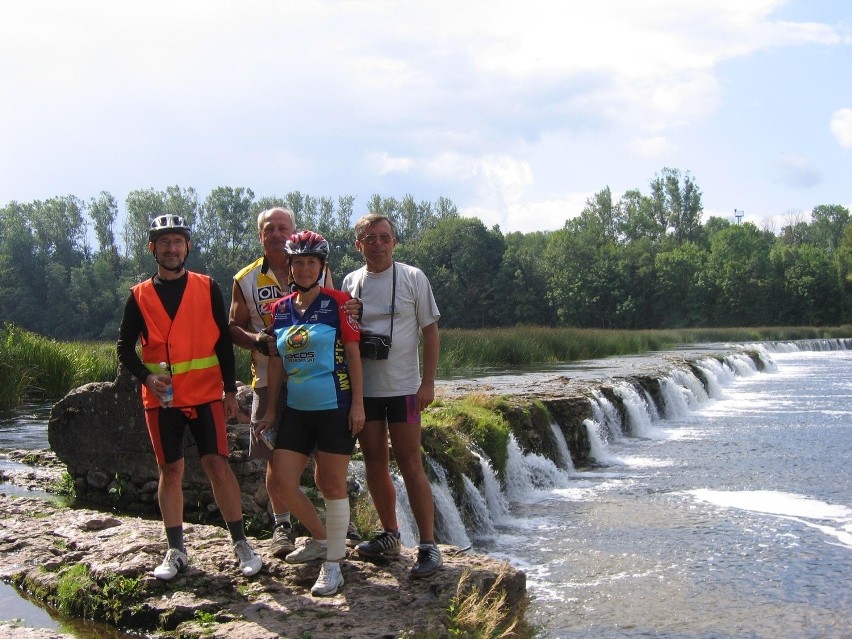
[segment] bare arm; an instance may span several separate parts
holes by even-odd
[[[242,291],[235,279],[232,286],[232,299],[229,314],[228,325],[229,333],[234,344],[242,348],[252,351],[257,351],[265,355],[257,346],[259,340],[265,341],[268,349],[272,344],[275,338],[263,332],[256,333],[251,323],[251,318],[248,306]]]
[[[423,337],[423,369],[422,380],[417,393],[418,405],[418,410],[422,411],[434,401],[435,395],[435,383],[440,345],[440,340],[437,322],[435,322],[422,329]]]
[[[344,347],[352,392],[352,404],[349,415],[349,426],[352,436],[357,435],[363,427],[365,420],[365,415],[363,401],[363,377],[362,364],[360,356],[359,342],[345,342]]]
[[[275,424],[276,411],[280,389],[284,378],[284,372],[282,359],[276,355],[271,355],[269,359],[267,371],[267,404],[266,413],[257,425],[255,425],[255,431],[257,436],[266,431]]]

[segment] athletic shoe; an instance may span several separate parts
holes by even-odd
[[[311,589],[311,594],[315,596],[329,596],[334,594],[344,585],[344,581],[339,562],[323,562],[319,575],[315,583]]]
[[[346,535],[346,543],[345,541],[347,547],[353,548],[362,542],[362,538],[359,533],[353,522],[350,521]]]
[[[156,578],[163,580],[170,580],[175,577],[178,572],[182,572],[186,569],[188,562],[188,558],[186,553],[176,548],[169,548],[162,563],[154,569],[153,574]]]
[[[398,534],[384,530],[376,533],[371,541],[359,543],[356,547],[358,554],[365,557],[398,556],[400,552],[401,546],[400,540]]]
[[[319,559],[325,560],[327,555],[327,548],[326,544],[322,544],[314,538],[310,538],[306,544],[296,549],[285,557],[286,563],[304,563]]]
[[[290,522],[284,522],[276,525],[273,530],[272,538],[269,550],[272,555],[281,558],[296,550],[293,541],[295,537],[295,533]]]
[[[234,552],[240,563],[239,567],[243,575],[247,577],[253,576],[259,572],[262,566],[262,561],[250,545],[247,540],[243,539],[234,544]]]
[[[414,565],[411,572],[411,577],[416,578],[428,577],[436,573],[443,563],[440,551],[436,545],[432,544],[421,544],[418,548],[418,553],[417,560]]]

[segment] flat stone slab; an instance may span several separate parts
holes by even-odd
[[[474,591],[485,592],[501,574],[507,595],[507,609],[522,617],[526,601],[525,574],[489,557],[461,552],[453,546],[441,545],[445,566],[433,577],[418,580],[409,578],[417,550],[405,547],[399,559],[376,563],[355,559],[353,550],[342,567],[346,585],[337,596],[315,599],[309,591],[318,574],[320,562],[291,566],[267,553],[269,540],[251,540],[266,565],[256,577],[246,578],[239,573],[227,531],[217,526],[186,524],[185,531],[190,563],[186,571],[168,583],[156,579],[149,573],[161,560],[165,549],[162,522],[83,509],[69,509],[42,499],[2,495],[0,503],[0,579],[17,584],[28,582],[30,591],[55,588],[60,571],[76,564],[85,564],[99,586],[116,576],[140,580],[140,595],[124,603],[119,624],[122,628],[143,630],[148,636],[163,636],[168,631],[232,639],[260,639],[277,637],[346,638],[397,638],[402,631],[434,632],[436,637],[447,637],[446,621],[448,609],[461,581]],[[61,636],[57,634],[21,634],[29,630],[0,625],[0,636]]]

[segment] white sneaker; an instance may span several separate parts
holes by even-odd
[[[344,585],[344,581],[339,562],[323,562],[318,578],[311,590],[311,594],[315,596],[329,596],[335,594]]]
[[[234,543],[234,552],[240,562],[239,568],[244,576],[249,577],[258,573],[262,566],[262,560],[255,552],[247,541],[244,539]]]
[[[286,563],[304,563],[318,559],[326,560],[327,552],[327,545],[322,543],[311,537],[306,544],[296,549],[285,557]]]
[[[157,578],[163,580],[170,580],[175,577],[177,573],[185,570],[188,563],[188,558],[186,553],[176,548],[169,548],[162,563],[153,570],[153,575]]]

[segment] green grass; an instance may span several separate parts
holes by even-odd
[[[118,361],[114,343],[102,342],[61,342],[26,331],[12,324],[5,324],[0,330],[0,408],[7,408],[29,401],[59,399],[72,389],[88,382],[114,380],[116,375]]]
[[[836,327],[777,327],[643,330],[616,330],[555,328],[526,326],[492,329],[445,329],[441,331],[441,352],[438,373],[442,376],[454,376],[489,367],[510,368],[521,368],[543,364],[552,364],[672,349],[683,345],[714,342],[740,342],[852,337],[852,325]]]

